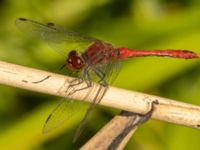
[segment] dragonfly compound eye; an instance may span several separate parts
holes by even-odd
[[[74,57],[78,55],[76,51],[74,50],[73,50],[69,53],[68,57]]]
[[[79,59],[77,59],[77,63],[76,61],[77,65],[79,65],[81,64],[81,60]]]
[[[67,58],[67,63],[70,64],[72,64],[72,59],[70,57],[68,60]]]
[[[79,70],[81,70],[83,67],[83,62],[80,57],[76,57],[73,62],[73,65],[74,69]]]
[[[67,68],[70,70],[79,70],[83,68],[83,62],[80,57],[76,56],[75,56],[71,58],[68,58],[66,62],[67,62]]]

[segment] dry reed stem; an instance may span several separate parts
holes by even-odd
[[[190,127],[195,128],[200,128],[200,107],[194,105],[176,101],[168,99],[150,95],[137,92],[130,91],[113,87],[111,86],[99,104],[128,111],[133,112],[144,114],[149,111],[152,101],[158,100],[159,104],[155,106],[155,110],[153,114],[152,113],[152,118],[173,123]],[[73,78],[66,76],[48,72],[17,65],[0,61],[0,73],[1,75],[0,80],[0,84],[11,86],[43,93],[54,95],[58,95],[59,90],[59,96],[66,97],[66,89],[60,87],[67,87],[68,83],[66,81]],[[85,90],[81,90],[78,94],[74,94],[68,97],[69,98],[80,100],[85,93],[88,93],[89,88]],[[93,97],[91,94],[86,101],[91,102]],[[47,77],[50,77],[45,80],[41,82],[37,83],[36,82]],[[97,86],[96,84],[93,86]]]
[[[81,146],[80,150],[99,150],[106,149],[104,150],[110,149],[123,150],[125,146],[131,137],[135,132],[137,128],[135,125],[138,116],[135,114],[130,112],[124,111],[123,111],[118,115],[117,115],[108,123],[96,134],[82,147]]]

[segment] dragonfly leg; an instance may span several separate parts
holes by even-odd
[[[87,69],[88,68],[84,69],[84,71],[81,76],[80,78],[76,78],[70,81],[67,82],[72,86],[75,86],[80,84],[84,82],[85,75],[86,77],[88,73],[87,74]]]
[[[72,88],[74,89],[67,94],[70,95],[71,95],[78,91],[84,90],[90,88],[92,85],[91,77],[90,77],[89,73],[85,72],[85,73],[84,77],[85,75],[87,79],[85,81],[83,76],[83,79],[79,79],[82,80],[77,84],[73,84],[69,86]],[[78,86],[83,83],[84,81],[86,84],[86,86],[84,87],[78,88],[74,88],[77,86]]]
[[[103,86],[107,86],[108,85],[106,81],[105,80],[106,76],[104,72],[103,73],[100,69],[96,69],[95,71],[96,75],[101,79],[97,82]]]
[[[68,86],[74,87],[83,83],[84,81],[82,78],[78,79],[80,78],[76,79],[72,82],[68,83],[71,84]]]
[[[80,78],[76,78],[70,81],[67,82],[72,85],[74,84],[79,84],[81,79]],[[76,83],[76,82],[77,82],[78,83]]]
[[[76,89],[74,88],[76,85],[78,85],[84,82],[83,79],[74,79],[73,82],[78,82],[73,84],[73,85],[72,82],[71,83],[70,82],[67,88],[66,91],[65,91],[66,93],[71,93],[71,91],[74,91]],[[70,91],[70,92],[69,91]],[[69,95],[69,94],[68,95]],[[71,94],[70,95],[71,95]]]
[[[81,134],[83,132],[85,124],[86,124],[88,117],[91,112],[94,108],[101,100],[105,94],[107,90],[108,86],[107,87],[100,85],[92,102],[85,115],[81,122],[81,123],[76,132],[74,136],[73,143],[74,143]]]
[[[69,91],[71,92],[67,95],[71,95],[75,93],[76,92],[90,88],[92,86],[92,82],[86,82],[86,86],[81,88],[77,89],[73,87],[74,90],[73,91]]]

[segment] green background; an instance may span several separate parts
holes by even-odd
[[[16,27],[14,23],[15,19],[21,17],[29,18],[43,22],[51,21],[68,28],[112,43],[116,46],[120,46],[138,49],[187,49],[200,53],[200,0],[42,0],[0,0],[0,59],[4,61],[50,71],[56,70],[57,67],[63,64],[63,59],[45,43],[22,34]],[[77,149],[88,140],[115,115],[120,111],[111,108],[99,107],[92,113],[84,133],[76,144],[72,144],[72,137],[81,119],[82,107],[77,107],[77,112],[64,128],[56,130],[50,134],[42,135],[41,130],[45,120],[60,98],[5,86],[1,84],[0,89],[0,149],[5,150],[52,150]],[[113,85],[119,87],[161,96],[198,105],[200,102],[200,65],[199,60],[187,60],[167,58],[160,58],[153,57],[149,58],[136,58],[123,61],[121,72]],[[197,150],[200,146],[200,131],[185,127],[153,120],[141,126],[132,138],[125,149],[150,150]]]

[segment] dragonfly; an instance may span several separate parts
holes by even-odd
[[[23,32],[31,36],[42,40],[47,42],[53,49],[65,57],[65,65],[67,70],[73,74],[77,74],[77,78],[69,81],[68,86],[66,91],[66,95],[70,95],[77,94],[79,91],[90,88],[89,93],[86,94],[82,100],[83,102],[93,91],[93,81],[98,83],[98,87],[95,92],[92,103],[89,106],[82,121],[77,130],[74,137],[74,141],[79,137],[82,132],[87,120],[89,115],[96,105],[99,104],[102,99],[107,91],[110,84],[115,80],[121,70],[120,61],[130,58],[151,56],[176,58],[189,59],[199,58],[198,54],[192,51],[188,50],[173,50],[169,49],[163,50],[142,50],[132,49],[124,47],[115,47],[111,44],[98,39],[81,34],[57,25],[51,22],[46,24],[40,23],[36,21],[30,19],[22,18],[18,18],[15,23],[18,28]],[[62,124],[66,121],[68,121],[72,114],[77,112],[78,108],[75,108],[73,113],[69,113],[65,110],[75,103],[69,103],[67,99],[62,99],[61,101],[48,117],[45,123],[43,128],[43,132],[46,133]],[[85,87],[80,87],[81,83],[85,83]]]

